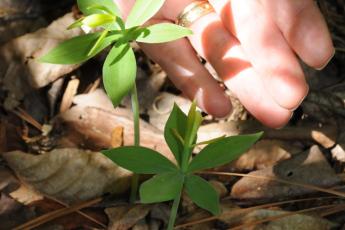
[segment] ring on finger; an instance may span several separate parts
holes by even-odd
[[[185,27],[190,27],[195,21],[204,16],[212,12],[214,12],[214,9],[210,3],[206,0],[198,0],[191,3],[186,7],[184,9],[179,15],[176,20],[176,24]]]

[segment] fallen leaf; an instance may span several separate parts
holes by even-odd
[[[73,102],[75,104],[82,107],[91,107],[98,108],[106,110],[114,110],[114,107],[111,101],[103,89],[96,89],[95,91],[85,94],[80,94],[74,97]]]
[[[69,30],[65,29],[76,20],[71,12],[55,21],[46,28],[41,29],[33,33],[27,34],[11,41],[2,47],[0,53],[1,57],[0,68],[0,75],[1,77],[5,76],[9,66],[13,66],[13,70],[17,74],[10,74],[13,76],[27,80],[35,88],[43,87],[60,77],[75,70],[80,65],[58,65],[42,63],[38,62],[37,59],[61,42],[68,39],[81,34],[83,32],[79,29]],[[25,90],[27,87],[20,87]]]
[[[102,195],[106,193],[113,193],[118,194],[122,193],[128,189],[129,185],[130,172],[117,166],[102,154],[97,152],[93,152],[76,149],[56,149],[48,153],[41,155],[33,155],[18,151],[11,152],[3,154],[4,159],[8,162],[9,165],[23,181],[31,186],[37,191],[45,195],[67,203],[88,200]]]
[[[107,110],[92,107],[74,106],[71,109],[57,117],[54,122],[56,126],[60,127],[63,131],[64,135],[59,141],[59,146],[66,147],[72,147],[78,145],[81,147],[98,151],[112,146],[112,134],[115,128],[120,126],[124,128],[123,133],[123,144],[126,146],[133,145],[134,141],[133,137],[134,135],[133,122],[130,116],[131,112],[125,109]],[[164,139],[163,133],[143,120],[140,121],[141,139],[141,145],[155,150],[161,153],[170,159],[174,159]]]
[[[111,208],[105,209],[105,211],[110,221],[108,227],[109,230],[126,230],[132,228],[139,221],[147,216],[150,211],[152,207],[153,206],[147,205],[140,205],[130,206],[126,205],[128,206],[122,206]]]
[[[21,224],[26,222],[35,217],[35,213],[34,210],[23,205],[6,195],[7,194],[0,193],[0,230],[7,230],[12,229],[17,226]]]
[[[286,229],[310,230],[324,230],[331,229],[337,225],[325,219],[315,216],[308,215],[304,214],[295,214],[293,215],[270,221],[261,224],[257,224],[250,226],[244,226],[243,230],[244,229],[249,230],[282,230]],[[229,226],[234,227],[244,224],[249,224],[252,222],[261,220],[272,217],[292,213],[287,211],[275,210],[262,209],[258,210],[255,210],[248,213],[243,213],[240,215],[232,216],[230,215],[219,218],[224,222],[227,223]]]
[[[289,159],[281,162],[274,166],[249,173],[248,175],[255,176],[262,176],[264,177],[281,179],[293,182],[308,184],[323,187],[331,187],[341,182],[341,180],[335,173],[323,155],[319,147],[313,146],[311,149],[303,153],[294,155]],[[282,199],[288,197],[293,197],[314,192],[307,188],[299,186],[276,182],[277,181],[247,177],[243,177],[236,183],[234,185],[232,189],[231,196],[236,199],[256,200],[260,201],[268,199]]]
[[[9,193],[19,188],[20,187],[20,183],[10,170],[2,166],[0,166],[0,192],[8,194]]]
[[[261,140],[255,144],[252,148],[242,155],[241,155],[239,159],[231,163],[227,166],[221,168],[231,168],[231,170],[241,171],[262,169],[267,167],[272,166],[279,162],[283,160],[289,159],[292,155],[296,154],[302,151],[301,149],[290,144],[290,145],[285,142],[274,140]]]
[[[24,184],[22,184],[18,189],[10,193],[10,197],[24,205],[28,205],[34,202],[36,202],[44,199],[44,197],[26,185]]]

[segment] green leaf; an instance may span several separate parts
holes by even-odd
[[[107,57],[103,66],[103,81],[105,89],[107,93],[115,107],[119,105],[123,97],[128,94],[133,87],[135,81],[136,73],[137,69],[135,56],[133,51],[129,44],[125,43],[118,46],[114,46],[111,50]]]
[[[190,175],[186,177],[185,184],[185,188],[188,195],[195,204],[204,209],[205,209],[210,212],[214,215],[219,215],[220,213],[219,201],[219,197],[217,193],[213,187],[205,180],[198,176],[194,175]]]
[[[193,145],[195,142],[197,138],[197,132],[203,119],[201,114],[198,110],[197,112],[196,102],[194,101],[192,104],[188,114],[187,121],[187,129],[185,137],[185,142],[189,147],[193,147]]]
[[[141,174],[154,174],[175,171],[177,171],[177,166],[159,153],[153,150],[144,147],[130,146],[122,147],[113,149],[102,151],[102,153],[115,163],[120,166],[133,172]]]
[[[166,0],[136,0],[136,1],[132,9],[127,18],[126,24],[126,28],[129,28],[142,25],[152,17],[156,14],[163,5],[165,1]]]
[[[164,131],[164,136],[167,143],[175,158],[179,165],[181,164],[183,148],[183,145],[179,139],[174,133],[174,132],[178,132],[179,135],[183,138],[184,138],[186,130],[187,121],[187,117],[177,105],[175,104],[171,113],[166,123]]]
[[[170,172],[156,175],[152,178],[141,185],[140,190],[140,197],[142,203],[155,203],[167,201],[172,200],[181,192],[183,186],[184,176],[178,172]]]
[[[159,23],[161,24],[156,24],[145,28],[145,31],[138,37],[136,41],[138,42],[151,43],[161,43],[173,41],[192,34],[192,32],[190,29],[183,27],[170,23]]]
[[[81,21],[82,24],[87,26],[91,28],[96,28],[94,27],[102,26],[108,24],[114,23],[116,19],[116,17],[106,14],[93,14],[88,16],[87,16],[82,20]]]
[[[97,13],[111,12],[113,16],[114,15],[115,15],[119,17],[121,16],[120,11],[116,4],[115,4],[113,0],[78,0],[78,6],[81,11],[84,15],[89,15]],[[107,10],[102,9],[103,7],[107,8]]]
[[[105,6],[98,4],[90,6],[86,9],[91,10],[99,10],[100,12],[109,14],[114,16],[118,16],[116,15],[114,15],[114,14],[110,9]]]
[[[82,25],[83,27],[83,22],[81,22],[85,19],[84,18],[85,17],[80,18],[73,23],[67,27],[68,30],[81,27]]]
[[[246,135],[241,135],[229,137],[222,139],[207,146],[193,159],[188,168],[188,172],[193,172],[206,169],[217,167],[230,162],[236,159],[250,148],[262,135],[262,133],[256,133],[258,134]]]
[[[93,55],[95,51],[99,48],[102,43],[107,35],[108,35],[109,31],[108,30],[104,30],[99,37],[89,52],[88,55],[89,56]]]
[[[194,144],[194,146],[205,145],[206,145],[216,142],[225,138],[226,138],[226,135],[225,135],[215,138],[205,141]]]
[[[91,58],[97,54],[119,38],[122,35],[118,34],[114,34],[108,35],[98,47],[94,51],[91,55],[87,55],[92,48],[98,39],[101,35],[101,33],[94,33],[75,37],[69,40],[63,42],[39,59],[40,63],[41,62],[56,64],[78,64],[83,62]]]

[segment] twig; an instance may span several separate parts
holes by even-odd
[[[29,230],[39,226],[57,218],[64,216],[71,213],[76,212],[76,211],[93,205],[98,203],[102,201],[103,198],[96,198],[96,199],[79,204],[74,205],[70,207],[59,209],[49,213],[45,214],[34,219],[30,221],[15,228],[13,229],[16,230]]]
[[[43,129],[43,126],[37,121],[29,114],[24,110],[20,108],[16,108],[18,109],[12,111],[13,113],[23,120],[27,122],[40,131],[44,130]]]
[[[101,222],[85,213],[79,210],[75,211],[82,216],[99,225],[103,227],[103,228],[107,228],[107,226]],[[67,204],[63,202],[58,200],[51,197],[47,197],[47,198],[56,202],[66,207],[69,207],[69,205],[67,205]]]
[[[234,215],[238,215],[242,213],[247,213],[251,211],[255,211],[255,210],[268,208],[282,205],[300,202],[310,201],[320,199],[334,199],[339,198],[336,196],[327,196],[329,197],[324,197],[308,198],[291,200],[272,203],[260,205],[248,208],[232,210],[231,211],[222,213],[220,216],[213,216],[208,218],[204,218],[201,220],[199,220],[179,225],[174,228],[177,229],[184,228],[186,227],[211,221],[219,219],[221,217],[231,216]]]

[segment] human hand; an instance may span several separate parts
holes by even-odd
[[[190,26],[194,33],[190,38],[163,44],[141,44],[142,49],[167,72],[174,84],[191,99],[196,99],[200,108],[217,117],[225,117],[231,110],[231,103],[221,87],[200,62],[195,52],[203,57],[213,66],[224,83],[238,98],[250,113],[267,126],[277,128],[287,123],[291,117],[293,112],[299,105],[307,94],[309,89],[298,61],[298,57],[310,66],[319,69],[323,68],[333,56],[335,51],[325,22],[319,10],[313,0],[209,0],[216,12],[208,14],[200,18]],[[180,13],[192,0],[166,0],[165,4],[156,16],[149,23],[168,22],[174,22]],[[115,0],[125,17],[135,0]]]

